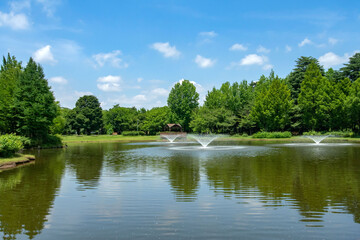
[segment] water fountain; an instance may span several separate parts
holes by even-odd
[[[317,144],[318,144],[326,138],[331,136],[329,135],[323,136],[309,135],[308,136],[304,136],[311,139]]]
[[[183,135],[179,134],[161,134],[161,137],[163,137],[167,139],[170,143],[172,143],[176,140],[175,139]]]
[[[218,138],[222,136],[223,135],[207,134],[202,134],[194,135],[196,134],[192,134],[188,136],[194,139],[199,143],[201,144],[203,148],[205,148],[213,141]]]

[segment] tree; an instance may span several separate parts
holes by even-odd
[[[165,106],[163,107],[157,107],[153,108],[145,113],[145,118],[142,125],[141,129],[149,134],[155,134],[158,132],[162,131],[164,127],[169,121],[170,114],[170,110],[169,107]]]
[[[235,125],[237,119],[233,112],[224,108],[225,107],[217,108],[209,108],[205,106],[202,106],[195,112],[193,120],[190,122],[190,126],[194,132],[207,133],[230,133]]]
[[[256,87],[256,96],[254,105],[252,109],[251,115],[260,128],[261,129],[267,131],[273,131],[284,130],[290,123],[290,113],[292,108],[293,102],[291,99],[291,94],[289,89],[285,82],[277,76],[275,77],[272,71],[268,80],[264,80],[258,85]],[[263,87],[262,84],[268,85],[270,87]]]
[[[319,63],[317,59],[312,57],[306,57],[302,56],[296,60],[296,64],[294,69],[293,70],[289,75],[287,78],[287,80],[291,87],[291,95],[295,102],[296,104],[301,88],[301,84],[304,79],[306,70],[311,63],[314,63],[319,68],[321,75],[324,75],[325,73],[323,68]]]
[[[14,117],[14,113],[15,95],[18,84],[19,78],[22,72],[22,68],[21,63],[16,60],[14,56],[10,56],[10,54],[8,54],[7,58],[3,57],[3,63],[1,67],[0,74],[0,133],[14,133],[16,130],[16,123]]]
[[[42,67],[31,58],[24,70],[23,74],[20,75],[18,88],[15,94],[16,98],[15,109],[15,114],[17,125],[17,130],[19,134],[28,137],[32,139],[34,144],[41,144],[45,143],[49,133],[49,129],[52,124],[54,119],[57,115],[57,106],[53,94],[50,90],[47,80],[45,78]]]
[[[76,114],[76,117],[73,128],[77,130],[78,134],[80,134],[82,129],[88,135],[95,131],[100,131],[103,125],[102,118],[102,110],[100,104],[96,96],[90,95],[86,95],[79,98],[76,103],[74,110]]]
[[[119,105],[115,105],[114,107],[110,109],[105,113],[104,120],[105,127],[108,133],[114,132],[121,133],[124,131],[134,131],[140,129],[141,125],[139,115],[141,115],[135,107],[131,108],[120,107]]]
[[[302,116],[302,123],[305,130],[329,130],[330,109],[331,110],[330,106],[331,98],[329,95],[330,87],[330,83],[327,78],[323,77],[320,69],[315,63],[311,63],[307,69],[304,76],[304,80],[301,84],[301,90],[298,101]]]
[[[353,82],[351,86],[349,95],[347,99],[347,103],[348,109],[349,114],[350,124],[353,130],[359,132],[360,126],[360,78],[357,79],[357,80]]]
[[[350,63],[344,64],[346,66],[340,69],[340,70],[343,74],[343,77],[348,77],[353,83],[356,79],[360,78],[360,53],[355,53],[354,56],[350,57],[349,62]]]
[[[199,95],[196,91],[195,86],[187,80],[184,80],[174,85],[168,97],[167,102],[172,114],[172,120],[175,122],[179,122],[182,126],[184,131],[189,131],[190,129],[189,124],[191,120],[191,116],[193,112],[198,106]]]

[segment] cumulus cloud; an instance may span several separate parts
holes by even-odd
[[[151,94],[152,94],[156,96],[168,96],[169,92],[169,91],[163,88],[154,88],[156,89],[151,90]]]
[[[199,84],[194,81],[188,81],[195,86],[198,93],[199,92],[204,92],[204,87],[203,89],[202,85]],[[181,79],[178,81],[181,85],[182,83],[182,82],[186,79],[182,78],[184,79]],[[172,84],[174,85],[177,83]]]
[[[45,12],[48,17],[53,17],[54,14],[58,5],[60,5],[61,1],[62,0],[36,0],[36,2],[42,5],[42,10]]]
[[[21,30],[28,29],[30,26],[27,16],[21,13],[19,13],[17,14],[11,11],[10,13],[4,13],[0,11],[0,27],[2,26],[9,27],[14,30]]]
[[[175,46],[172,46],[168,43],[170,42],[161,43],[163,42],[158,42],[151,45],[151,48],[161,53],[166,58],[177,58],[179,57],[181,53],[177,50]]]
[[[246,56],[240,61],[240,65],[262,65],[269,60],[267,58],[266,56],[262,56],[255,54],[250,54]]]
[[[195,59],[195,63],[201,68],[207,68],[212,67],[215,63],[217,61],[209,58],[202,57],[201,55],[197,55]]]
[[[329,37],[331,38],[328,39],[328,43],[331,45],[335,45],[339,40],[334,38]]]
[[[116,68],[127,68],[128,66],[128,64],[124,62],[123,61],[120,57],[118,56],[122,54],[120,50],[115,50],[109,53],[101,53],[93,55],[92,58],[94,59],[95,63],[95,67],[102,67],[106,64],[110,64],[112,66]]]
[[[344,56],[339,56],[332,52],[329,52],[325,54],[324,55],[319,57],[319,63],[325,67],[325,68],[329,68],[330,67],[335,66],[346,63],[349,59],[350,55],[346,53]]]
[[[273,69],[274,66],[271,64],[265,64],[263,67],[264,70],[269,70]]]
[[[137,82],[139,82],[139,83],[143,81],[143,78],[139,77],[138,79],[137,77]]]
[[[242,44],[239,44],[237,43],[233,45],[229,48],[229,50],[234,51],[246,51],[248,48]]]
[[[57,62],[54,58],[54,57],[51,51],[51,47],[50,45],[46,45],[46,46],[39,49],[33,53],[33,57],[36,62],[43,63],[48,63],[53,64]]]
[[[30,9],[31,5],[30,0],[24,0],[22,1],[14,1],[10,2],[10,6],[12,11],[17,12],[21,11],[25,9]]]
[[[307,38],[305,38],[302,42],[297,45],[300,47],[302,47],[309,44],[313,44],[313,42]]]
[[[257,52],[260,53],[270,53],[271,50],[266,48],[261,45],[257,48]]]
[[[213,38],[217,36],[218,34],[216,32],[212,31],[208,32],[200,32],[199,35],[205,37],[209,38]]]
[[[63,77],[59,76],[55,76],[57,77],[53,77],[49,79],[49,81],[57,84],[61,84],[63,85],[68,83],[68,80]]]
[[[80,97],[87,95],[94,95],[92,94],[94,93],[90,92],[76,91],[74,92],[75,96]]]
[[[285,46],[285,51],[287,52],[291,52],[292,50],[292,48],[288,45]]]
[[[101,91],[110,92],[118,92],[122,90],[120,86],[120,84],[122,81],[120,76],[116,76],[108,75],[109,76],[99,77],[97,80],[98,83],[97,86]]]

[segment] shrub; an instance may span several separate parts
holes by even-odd
[[[286,131],[284,132],[258,132],[252,135],[253,138],[290,138],[292,136],[291,132]]]
[[[142,131],[123,131],[122,134],[124,136],[136,136],[140,135],[142,136],[146,134]]]
[[[6,134],[8,135],[4,135],[0,136],[0,157],[9,157],[13,156],[13,155],[24,147],[24,143],[30,142],[28,138],[17,136],[14,134]]]

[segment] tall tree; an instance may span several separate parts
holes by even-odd
[[[100,131],[103,125],[102,120],[102,110],[100,106],[100,103],[96,97],[92,95],[86,95],[79,98],[76,103],[74,110],[76,114],[76,125],[75,129],[77,129],[78,134],[80,133],[82,129],[85,133],[90,135],[92,131]]]
[[[190,129],[189,124],[191,120],[191,116],[193,112],[198,106],[199,95],[196,91],[196,87],[188,80],[184,80],[176,84],[172,89],[168,97],[167,102],[172,114],[173,122],[179,122],[182,126],[184,131],[189,131]]]
[[[10,133],[15,132],[16,128],[16,122],[15,122],[13,109],[15,101],[15,94],[18,84],[19,78],[22,72],[21,62],[18,62],[15,57],[8,54],[7,58],[3,57],[3,63],[1,67],[0,74],[0,133]]]
[[[352,83],[347,101],[348,110],[351,128],[355,131],[359,132],[360,130],[360,78],[357,79],[357,80]]]
[[[289,75],[287,78],[287,80],[291,87],[291,95],[295,102],[296,104],[301,88],[301,84],[304,79],[306,70],[307,70],[308,66],[312,63],[316,64],[320,71],[321,75],[324,75],[325,73],[323,68],[319,63],[317,59],[312,57],[306,57],[302,56],[296,60],[296,64],[294,69],[293,70]]]
[[[292,108],[293,101],[291,100],[291,96],[290,91],[285,81],[276,76],[275,77],[272,71],[270,75],[269,80],[264,82],[257,85],[256,96],[254,105],[252,109],[251,115],[257,123],[262,130],[269,131],[273,131],[284,130],[290,123],[290,112]],[[268,85],[268,82],[270,87],[266,88],[260,85],[263,84]]]
[[[305,73],[304,80],[301,84],[301,90],[298,101],[302,116],[302,123],[305,130],[329,130],[329,123],[331,107],[330,105],[331,101],[331,97],[329,95],[330,87],[330,83],[328,79],[322,76],[321,70],[315,63],[311,63],[307,69]]]
[[[153,108],[145,113],[145,118],[142,125],[141,129],[146,132],[150,134],[155,134],[163,130],[165,125],[169,122],[170,112],[170,111],[169,107],[165,106],[163,107],[157,107]]]
[[[16,102],[15,107],[18,131],[22,135],[31,138],[37,144],[43,144],[48,136],[50,127],[53,123],[54,118],[57,116],[57,106],[53,94],[50,90],[47,80],[45,78],[42,67],[31,58],[30,59],[19,79],[19,86],[16,92]]]
[[[130,108],[121,107],[117,104],[107,111],[104,116],[104,121],[105,127],[108,133],[114,132],[121,133],[124,131],[132,131],[139,130],[141,126],[140,115],[141,115],[138,110],[134,107]]]
[[[341,68],[340,70],[343,74],[344,77],[347,77],[353,82],[359,78],[360,78],[360,53],[356,53],[349,59],[349,63],[345,64],[344,63],[345,67]]]

